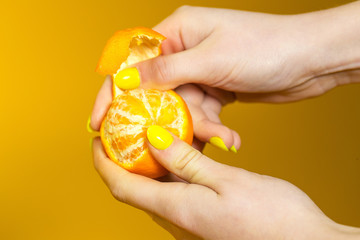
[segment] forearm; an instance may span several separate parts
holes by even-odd
[[[355,82],[360,82],[360,0],[340,7],[321,11],[305,14],[304,18],[307,18],[309,22],[313,22],[308,31],[308,38],[312,53],[314,62],[311,62],[314,77],[321,78],[326,78],[333,81],[335,85],[340,85]]]

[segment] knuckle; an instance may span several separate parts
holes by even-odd
[[[127,192],[123,190],[122,187],[117,184],[115,185],[114,186],[110,188],[110,191],[113,197],[119,201],[124,203],[128,203],[127,198],[125,192]]]
[[[190,8],[191,10],[191,6],[187,5],[183,5],[179,7],[175,10],[175,13],[180,14],[184,13],[185,12],[189,11]]]
[[[233,144],[234,140],[233,134],[233,130],[232,130],[229,128],[225,126],[222,126],[221,131],[221,136],[220,136],[223,140],[226,146],[229,147],[229,145],[231,146]]]
[[[185,150],[180,154],[178,156],[174,161],[175,167],[178,171],[185,171],[190,168],[204,156],[199,152],[199,151],[189,148]]]

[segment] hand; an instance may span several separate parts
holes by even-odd
[[[228,240],[235,239],[344,239],[360,237],[360,230],[337,224],[326,217],[307,195],[291,184],[282,180],[249,172],[245,170],[220,164],[210,159],[177,138],[173,135],[173,142],[164,150],[159,150],[148,143],[152,155],[166,168],[184,181],[180,182],[161,182],[128,172],[115,164],[106,156],[99,138],[95,139],[93,143],[93,150],[95,167],[116,199],[148,212],[158,224],[167,230],[177,239],[224,239]],[[166,132],[154,136],[150,134],[149,141],[170,133]]]
[[[204,142],[209,142],[210,138],[216,136],[221,138],[229,149],[233,146],[237,150],[240,146],[240,138],[237,132],[228,128],[221,123],[219,116],[222,106],[235,100],[235,96],[231,93],[223,90],[208,88],[210,87],[189,84],[176,88],[176,91],[184,100],[187,104],[193,120],[194,132],[194,147],[200,150],[204,147]],[[99,130],[102,121],[112,101],[112,84],[110,78],[108,77],[101,88],[96,99],[94,106],[90,124],[92,129]]]
[[[238,99],[242,101],[283,102],[292,101],[320,95],[338,85],[355,81],[359,81],[360,70],[360,48],[358,43],[360,39],[358,32],[360,19],[358,13],[360,6],[360,1],[339,8],[305,14],[293,15],[277,15],[230,10],[193,7],[182,7],[159,24],[154,29],[168,37],[164,42],[162,47],[164,55],[135,65],[141,74],[141,86],[145,88],[171,89],[186,83],[196,83],[235,92]]]

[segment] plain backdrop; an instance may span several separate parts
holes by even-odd
[[[0,239],[68,239],[130,239],[172,239],[171,235],[154,223],[144,212],[115,201],[93,168],[89,142],[94,135],[86,132],[86,123],[97,93],[104,79],[93,71],[107,39],[117,30],[129,27],[140,26],[152,27],[171,13],[178,7],[185,4],[284,14],[290,14],[318,10],[344,4],[350,1],[330,0],[265,0],[241,1],[237,0],[207,1],[192,0],[152,1],[143,0],[133,1],[111,0],[95,1],[5,1],[0,8],[1,51],[0,66],[0,124],[1,128],[0,149]],[[235,103],[225,107],[221,115],[223,122],[238,131],[242,139],[242,146],[238,154],[226,153],[211,146],[205,147],[205,154],[221,162],[256,172],[288,180],[306,192],[328,216],[337,222],[360,227],[360,125],[360,84],[336,88],[319,98],[288,104],[255,104]]]

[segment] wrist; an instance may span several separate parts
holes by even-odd
[[[326,78],[326,81],[333,81],[333,83],[326,83],[334,86],[359,81],[360,71],[360,15],[358,14],[360,9],[360,2],[354,2],[354,3],[335,8],[301,15],[306,24],[304,26],[308,26],[306,39],[307,45],[309,78]]]

